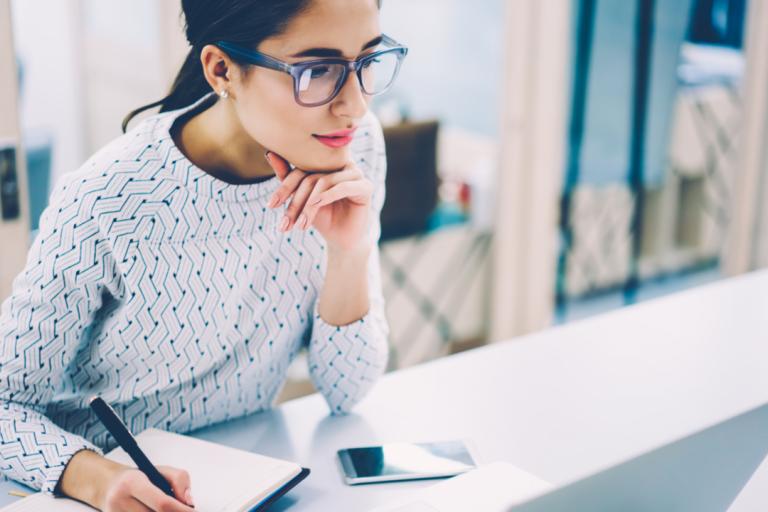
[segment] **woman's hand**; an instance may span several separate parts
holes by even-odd
[[[153,485],[145,474],[137,469],[117,463],[89,450],[81,450],[70,459],[60,480],[60,491],[66,495],[86,503],[99,510],[106,512],[194,512],[190,488],[189,474],[184,470],[158,465],[159,472],[168,480],[177,498],[170,497]]]
[[[349,163],[339,171],[323,173],[317,172],[309,172],[296,168],[292,170],[287,161],[275,153],[268,152],[266,158],[282,183],[269,202],[271,208],[278,207],[290,199],[290,203],[280,226],[281,231],[287,231],[295,227],[306,230],[311,225],[320,233],[332,249],[351,250],[367,246],[369,242],[368,238],[370,205],[374,186],[354,163]]]
[[[165,466],[157,466],[158,470],[172,486],[176,498],[169,496],[152,484],[147,476],[138,469],[125,467],[114,475],[105,491],[101,509],[105,512],[150,512],[194,512],[193,503],[190,492],[190,482],[189,475],[186,471]]]

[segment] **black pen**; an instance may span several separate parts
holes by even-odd
[[[175,498],[175,495],[170,484],[149,460],[139,447],[137,442],[133,436],[114,411],[104,400],[99,397],[95,397],[90,400],[90,406],[102,423],[118,443],[121,448],[126,452],[137,466],[149,479],[151,483],[160,489],[166,494]]]

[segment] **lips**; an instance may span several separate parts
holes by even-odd
[[[338,148],[343,147],[352,142],[354,133],[357,127],[338,131],[320,135],[318,134],[313,134],[313,137],[327,146],[334,148]]]

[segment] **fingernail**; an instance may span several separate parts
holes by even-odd
[[[306,229],[307,217],[304,213],[302,213],[299,218],[297,222],[297,223],[301,229]]]
[[[279,198],[277,194],[273,194],[268,203],[268,207],[273,208],[277,205],[278,201]]]
[[[194,507],[194,501],[192,497],[191,492],[188,488],[185,494],[185,499],[187,503],[188,504],[193,507]]]
[[[285,231],[287,228],[289,224],[289,218],[288,216],[284,216],[280,226],[280,231]]]

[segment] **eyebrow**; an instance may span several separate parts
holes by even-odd
[[[291,57],[343,57],[343,54],[340,50],[332,48],[309,48],[311,49],[304,50],[298,53],[291,55]],[[369,48],[376,46],[381,43],[383,39],[381,34],[367,43],[362,47],[361,52]]]

